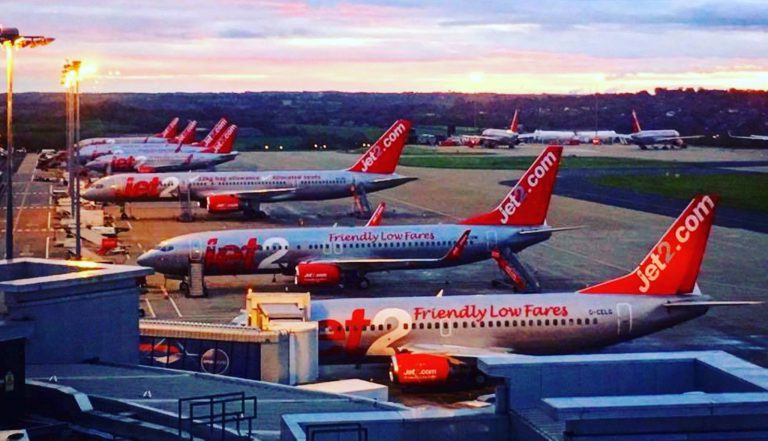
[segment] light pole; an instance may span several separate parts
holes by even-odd
[[[80,130],[79,87],[81,76],[80,70],[82,63],[77,59],[66,63],[62,71],[66,94],[67,116],[67,140],[69,175],[71,204],[75,227],[75,260],[81,260],[81,236],[80,213],[80,181],[79,152]]]
[[[7,128],[6,140],[7,144],[6,149],[7,154],[6,181],[6,196],[7,200],[6,211],[6,250],[5,255],[6,259],[13,259],[13,198],[12,183],[14,151],[13,149],[12,108],[13,76],[13,51],[20,48],[41,46],[51,43],[55,39],[41,36],[21,36],[17,28],[12,28],[0,27],[0,43],[5,51],[6,57],[7,101]]]

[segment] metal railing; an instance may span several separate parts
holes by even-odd
[[[244,392],[229,393],[194,397],[178,399],[178,434],[180,439],[184,439],[183,434],[186,430],[192,440],[194,438],[193,431],[199,432],[207,427],[207,434],[206,439],[226,439],[228,435],[227,424],[233,424],[239,436],[246,436],[251,437],[253,433],[253,422],[257,417],[257,397],[245,397]],[[249,415],[247,406],[251,402],[251,411]],[[247,431],[243,433],[245,428],[241,429],[241,425],[247,425]]]

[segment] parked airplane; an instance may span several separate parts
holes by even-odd
[[[512,148],[518,143],[518,110],[515,110],[512,120],[508,129],[493,129],[491,128],[483,130],[479,138],[482,145],[488,147],[495,147],[499,145],[506,145]]]
[[[128,144],[117,143],[113,144],[96,144],[83,147],[78,150],[78,158],[81,163],[92,161],[102,156],[111,155],[125,156],[130,155],[144,155],[152,153],[230,153],[238,129],[236,125],[231,125],[225,130],[228,122],[222,117],[203,140],[192,144],[179,142],[173,143],[150,143]],[[189,130],[185,129],[178,138],[189,138],[189,133],[194,134],[194,126]],[[227,142],[220,145],[219,150],[215,150],[215,142],[226,135]]]
[[[230,230],[188,234],[163,241],[156,248],[141,255],[136,262],[166,275],[183,276],[189,273],[190,256],[203,263],[205,275],[261,274],[259,273],[295,275],[295,284],[305,286],[355,284],[364,289],[370,285],[366,273],[392,270],[448,267],[491,259],[494,251],[501,251],[507,261],[516,259],[514,254],[532,245],[548,239],[553,231],[563,230],[548,226],[545,221],[562,151],[562,146],[549,146],[536,160],[496,208],[486,213],[468,218],[456,224],[440,224],[350,227]]]
[[[122,174],[102,178],[89,187],[81,196],[86,199],[103,202],[175,201],[179,199],[179,190],[188,191],[191,199],[205,204],[209,212],[219,213],[243,211],[250,215],[262,215],[259,204],[272,202],[339,199],[352,196],[365,197],[366,193],[395,187],[416,179],[394,173],[401,153],[409,134],[411,123],[407,120],[397,120],[358,160],[353,166],[345,170],[331,170],[231,172],[170,173],[154,174]]]
[[[705,314],[711,306],[752,305],[762,302],[713,301],[699,292],[696,282],[716,207],[717,196],[705,195],[695,197],[635,270],[624,276],[574,292],[519,295],[471,295],[424,297],[400,297],[317,300],[312,302],[311,320],[319,322],[320,363],[356,363],[389,357],[391,361],[390,376],[394,382],[409,384],[424,384],[444,382],[451,376],[469,368],[476,357],[503,353],[540,354],[568,353],[615,344],[663,330]]]
[[[174,117],[162,132],[147,136],[139,137],[135,136],[117,137],[104,137],[84,139],[79,142],[79,146],[82,147],[93,144],[116,143],[136,143],[155,142],[166,143],[177,136],[177,129],[179,121],[179,117]]]
[[[620,135],[626,140],[639,146],[642,150],[646,150],[650,146],[657,146],[661,145],[664,148],[673,148],[675,147],[686,148],[685,139],[692,139],[705,137],[702,135],[681,136],[677,130],[670,129],[648,130],[642,130],[638,118],[634,109],[632,111],[632,133],[628,135]]]
[[[237,125],[231,125],[224,133],[219,136],[209,145],[206,137],[206,149],[195,148],[191,151],[183,151],[182,146],[177,146],[175,150],[164,148],[135,148],[124,150],[115,146],[113,154],[102,155],[84,165],[89,170],[107,174],[132,172],[141,173],[184,171],[208,169],[216,165],[234,160],[239,152],[233,152],[232,148],[238,129]]]
[[[739,139],[757,140],[762,141],[768,141],[768,135],[756,135],[742,136],[732,135],[729,131],[728,133],[729,137]]]

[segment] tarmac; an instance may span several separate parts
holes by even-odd
[[[584,226],[578,230],[555,233],[550,240],[521,252],[521,259],[535,270],[545,292],[571,291],[629,272],[658,240],[685,204],[678,201],[670,216],[561,196],[556,188],[547,222],[554,226]],[[493,208],[509,190],[509,181],[518,178],[522,172],[503,170],[450,170],[400,166],[397,172],[420,180],[368,196],[372,205],[387,201],[384,224],[450,223]],[[282,203],[261,206],[270,214],[266,220],[250,220],[239,214],[213,215],[196,208],[194,223],[177,222],[178,204],[133,204],[128,210],[136,219],[116,223],[131,230],[119,236],[129,251],[127,258],[115,258],[118,263],[133,263],[138,255],[166,238],[190,232],[242,228],[265,228],[295,226],[362,225],[365,221],[351,217],[352,200]],[[768,368],[768,330],[764,322],[768,305],[712,309],[706,316],[660,333],[606,349],[615,352],[721,349]],[[718,300],[768,300],[768,234],[737,228],[714,226],[699,279],[700,290]],[[243,308],[247,288],[263,291],[302,291],[292,285],[292,277],[273,276],[208,277],[209,298],[187,299],[177,291],[178,283],[156,275],[149,279],[151,290],[139,300],[149,318],[228,322]],[[502,277],[494,262],[487,261],[456,268],[369,274],[372,285],[370,289],[320,290],[312,293],[315,298],[343,296],[373,297],[386,296],[431,296],[444,288],[445,295],[503,293],[507,291],[491,287],[491,280]],[[16,245],[18,252],[39,257],[63,257],[64,250],[51,247],[55,218],[51,221],[50,183],[31,181],[36,156],[28,155],[16,175]],[[642,151],[632,146],[566,146],[566,154],[644,158],[691,162],[768,160],[768,150],[735,150],[700,148]],[[348,168],[357,155],[327,151],[304,152],[248,152],[219,170],[247,170]],[[494,153],[535,157],[543,146],[521,146],[513,150],[497,149]],[[401,400],[408,404],[423,401],[423,395]],[[108,207],[106,211],[117,217],[118,207]],[[361,378],[369,379],[369,371],[360,371]]]

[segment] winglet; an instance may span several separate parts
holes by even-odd
[[[578,292],[586,294],[669,295],[691,294],[695,292],[695,286],[715,213],[718,197],[714,195],[700,195],[695,197],[636,268],[627,275],[586,288]]]
[[[636,133],[641,131],[641,127],[635,109],[632,109],[631,116],[632,114],[632,133]]]
[[[518,132],[518,110],[516,109],[513,116],[513,119],[511,120],[510,129],[511,132],[516,133]]]
[[[555,182],[563,148],[562,146],[549,145],[539,156],[495,209],[489,212],[466,219],[460,222],[461,224],[474,225],[514,225],[523,226],[542,225],[545,221]]]
[[[469,236],[472,231],[468,229],[463,233],[453,246],[443,258],[443,260],[451,261],[458,260],[461,256],[469,240]]]
[[[390,174],[394,172],[399,161],[403,149],[410,133],[411,125],[411,121],[404,119],[399,119],[358,159],[358,161],[347,170],[354,172],[369,173]]]
[[[177,135],[177,129],[179,121],[179,117],[174,117],[169,123],[163,131],[153,136],[160,137],[168,139],[173,138]]]
[[[381,201],[373,213],[371,217],[366,224],[365,227],[374,227],[380,225],[381,221],[383,217],[383,214],[386,208],[386,202]]]

